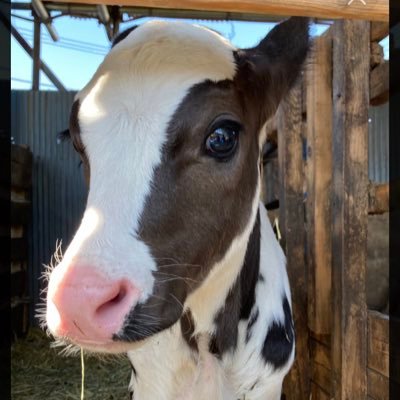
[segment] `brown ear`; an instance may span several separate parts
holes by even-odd
[[[265,108],[265,113],[264,118],[267,118],[275,112],[280,102],[293,84],[300,73],[310,45],[309,36],[309,19],[301,17],[293,17],[275,26],[267,35],[256,47],[237,51],[236,55],[236,59],[238,66],[238,71],[237,76],[242,85],[246,86],[245,91],[254,96],[260,97]]]

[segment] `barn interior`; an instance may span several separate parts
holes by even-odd
[[[69,144],[57,139],[57,134],[67,128],[70,109],[76,91],[68,89],[59,75],[43,59],[43,37],[62,45],[63,39],[54,26],[55,18],[69,17],[98,21],[110,43],[127,24],[141,23],[145,18],[168,18],[190,20],[200,24],[210,21],[241,21],[276,23],[290,16],[310,16],[323,33],[314,35],[312,58],[302,76],[267,125],[267,139],[263,155],[263,200],[287,258],[297,339],[296,362],[285,381],[283,399],[290,400],[389,399],[389,63],[382,44],[389,34],[396,43],[400,43],[400,26],[389,26],[388,0],[367,1],[275,0],[221,1],[213,0],[117,0],[51,1],[34,0],[11,2],[12,18],[8,28],[12,37],[32,59],[32,77],[29,90],[12,90],[12,227],[11,231],[12,351],[12,398],[16,400],[54,398],[78,399],[82,392],[80,357],[59,357],[60,349],[50,347],[50,340],[39,327],[35,314],[43,296],[44,282],[41,278],[45,265],[55,261],[54,255],[57,244],[65,249],[79,223],[84,208],[87,191],[77,155]],[[128,360],[121,358],[99,360],[89,356],[86,361],[85,399],[125,399],[130,370]],[[26,17],[28,11],[31,33],[17,30],[13,21]],[[44,75],[49,87],[40,86]]]

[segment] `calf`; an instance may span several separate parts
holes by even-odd
[[[70,118],[70,136],[84,163],[90,183],[86,209],[80,227],[61,261],[51,273],[48,287],[46,320],[49,331],[56,337],[93,352],[127,353],[132,364],[131,394],[135,400],[218,399],[275,400],[280,398],[283,379],[294,359],[294,334],[290,307],[291,302],[284,255],[275,237],[264,208],[259,199],[261,154],[265,133],[263,127],[299,74],[308,49],[308,20],[301,18],[292,18],[277,26],[254,48],[238,50],[218,34],[208,29],[179,22],[148,22],[121,36],[85,88],[76,95]]]

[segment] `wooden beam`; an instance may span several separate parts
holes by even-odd
[[[389,98],[389,61],[384,62],[371,71],[370,76],[370,99],[371,105],[379,105],[385,103]]]
[[[333,157],[333,227],[332,280],[333,297],[332,308],[333,321],[332,338],[332,387],[334,400],[367,399],[367,310],[365,286],[366,280],[368,205],[368,132],[370,23],[366,21],[352,21],[344,20],[335,22],[333,29]]]
[[[375,41],[379,41],[389,35],[389,22],[384,22],[376,21],[371,23],[371,29],[370,38],[371,42]]]
[[[375,311],[368,311],[368,367],[384,376],[389,377],[389,349],[390,345],[389,340],[389,316]]]
[[[375,184],[371,183],[369,187],[369,191],[368,196],[369,205],[368,210],[369,214],[381,214],[389,211],[389,184]]]
[[[384,52],[383,48],[378,42],[374,41],[375,42],[371,42],[370,66],[372,70],[373,69],[384,62]]]
[[[271,14],[285,16],[307,16],[316,18],[333,19],[360,19],[378,21],[388,21],[389,17],[389,0],[328,0],[245,0],[85,0],[85,3],[93,4],[124,5],[157,8],[165,8],[195,10],[222,11],[261,14]],[[83,0],[70,0],[69,3],[79,3]]]
[[[278,156],[280,171],[280,224],[283,238],[282,243],[287,259],[287,267],[292,294],[292,309],[296,334],[296,358],[290,373],[285,377],[284,390],[287,400],[301,400],[308,399],[310,391],[308,335],[307,318],[307,275],[305,259],[304,198],[303,188],[304,180],[302,146],[302,131],[303,127],[302,114],[302,80],[299,80],[284,100],[279,107],[277,117],[278,141]]]
[[[390,400],[389,395],[389,379],[385,376],[380,374],[373,370],[369,369],[367,370],[368,382],[368,394],[371,399],[376,400]]]
[[[44,62],[40,60],[40,68],[46,75],[52,83],[56,86],[58,90],[62,91],[66,91],[66,89],[59,80],[54,74],[51,70]],[[33,57],[33,50],[30,46],[14,27],[11,24],[11,33],[18,42],[28,54],[32,57]]]
[[[311,330],[318,334],[329,334],[331,330],[331,262],[332,256],[331,215],[332,165],[332,38],[330,32],[315,39],[313,44],[312,61],[306,73],[307,129],[307,196],[306,200],[307,228],[308,293],[309,297],[308,310],[308,323]]]
[[[34,12],[34,34],[33,53],[32,57],[33,61],[32,70],[32,90],[37,91],[40,87],[40,65],[41,61],[40,57],[41,49],[41,22],[38,16]]]

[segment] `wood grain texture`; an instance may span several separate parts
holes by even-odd
[[[370,97],[371,105],[379,105],[384,103],[388,101],[389,95],[389,62],[385,61],[372,70],[370,76]]]
[[[313,382],[323,389],[325,393],[330,393],[331,383],[331,370],[328,369],[322,365],[314,362],[312,363],[311,372],[311,378]]]
[[[389,211],[389,183],[383,184],[376,184],[370,183],[368,196],[369,206],[369,214],[381,214]]]
[[[330,370],[331,370],[331,355],[330,348],[327,346],[315,340],[310,339],[310,354],[313,362],[317,363],[321,365]]]
[[[333,319],[332,342],[333,400],[366,399],[367,378],[366,374],[367,358],[367,312],[365,286],[366,280],[367,227],[368,207],[368,131],[370,23],[365,21],[336,21],[333,27],[333,164],[333,254],[332,259]]]
[[[384,376],[389,377],[389,317],[376,311],[369,311],[368,316],[368,367]]]
[[[368,378],[368,396],[375,400],[389,400],[389,379],[375,371],[368,368],[367,374]]]
[[[384,62],[384,51],[382,46],[377,42],[371,42],[371,50],[370,63],[371,69],[375,68],[380,64]]]
[[[389,22],[384,22],[376,21],[371,23],[371,27],[370,38],[371,41],[379,41],[389,35]]]
[[[309,272],[308,277],[308,320],[309,328],[314,332],[320,334],[329,334],[331,330],[331,263],[332,257],[331,228],[332,152],[332,39],[330,33],[315,39],[313,46],[312,59],[306,74],[307,124],[307,171],[306,175],[307,189],[306,207],[307,217],[307,259]]]
[[[321,388],[316,384],[313,381],[311,384],[311,395],[310,400],[331,400],[331,398],[329,394],[327,393]]]
[[[303,186],[304,180],[302,150],[302,81],[299,80],[281,104],[277,114],[278,144],[278,156],[280,171],[280,224],[283,238],[282,243],[287,259],[287,267],[292,294],[293,314],[296,333],[296,357],[294,365],[285,380],[284,389],[287,400],[299,400],[308,399],[310,390],[309,367],[308,332],[307,323],[307,274],[305,260],[305,245]]]
[[[350,5],[348,0],[277,0],[85,0],[85,3],[92,4],[123,5],[158,8],[218,11],[250,13],[259,14],[269,14],[287,16],[306,16],[318,18],[333,19],[345,18],[348,19],[359,19],[375,21],[388,21],[389,17],[389,0],[366,0],[366,6],[359,0],[353,0]],[[82,0],[70,0],[69,3],[80,3]]]

